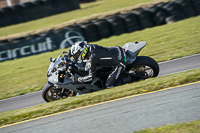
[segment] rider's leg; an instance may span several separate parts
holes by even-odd
[[[120,66],[117,66],[114,68],[113,69],[111,72],[111,73],[107,79],[106,83],[106,87],[109,88],[113,87],[114,85],[115,87],[115,83],[117,79],[118,79],[120,74],[123,70],[124,69],[123,66],[119,65]]]

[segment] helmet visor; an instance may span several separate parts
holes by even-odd
[[[76,45],[72,45],[71,50],[71,55],[73,55],[74,54],[75,46]]]
[[[73,54],[73,57],[77,62],[81,53],[79,50],[77,53]]]

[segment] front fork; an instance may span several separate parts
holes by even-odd
[[[62,88],[57,88],[60,93],[59,94],[60,98],[64,99],[65,98],[73,96],[74,96],[77,94],[73,91],[68,89]]]

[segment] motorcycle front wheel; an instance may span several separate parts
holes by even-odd
[[[157,77],[159,73],[159,66],[157,62],[153,59],[147,56],[138,56],[135,61],[131,64],[128,65],[126,69],[126,71],[129,71],[127,72],[132,73],[139,76],[143,76],[145,77],[144,79],[148,78]]]
[[[58,88],[51,83],[48,83],[43,87],[42,92],[42,98],[47,102],[55,101],[56,100],[63,99],[68,97],[75,96],[76,94],[76,93],[68,89],[62,88]]]

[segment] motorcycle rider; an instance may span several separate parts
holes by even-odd
[[[110,88],[116,85],[116,82],[120,74],[124,69],[125,71],[126,55],[124,49],[118,46],[112,47],[103,47],[98,45],[94,45],[92,44],[88,45],[86,41],[79,41],[81,42],[76,42],[71,48],[71,55],[76,61],[80,61],[87,60],[87,65],[89,69],[89,73],[87,76],[79,77],[74,76],[73,78],[73,82],[76,83],[83,83],[88,82],[93,80],[96,75],[96,66],[112,66],[113,68],[110,73],[106,81],[106,87],[109,88]]]

